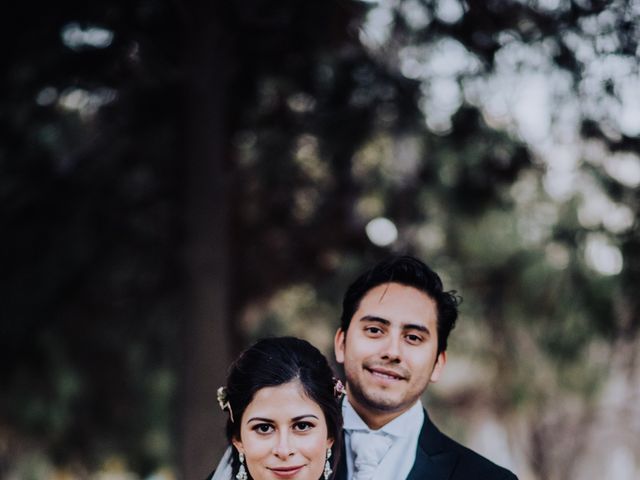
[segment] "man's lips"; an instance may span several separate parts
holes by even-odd
[[[365,366],[365,370],[366,370],[373,375],[380,378],[391,380],[406,380],[406,375],[400,372],[382,367],[376,366]]]
[[[295,476],[305,465],[298,465],[300,466],[278,467],[268,467],[275,475],[281,478],[289,478]]]

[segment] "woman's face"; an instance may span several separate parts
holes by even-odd
[[[318,480],[323,472],[327,450],[333,444],[333,440],[328,438],[328,433],[326,419],[319,405],[306,396],[299,380],[273,387],[266,387],[256,392],[252,401],[247,407],[241,419],[240,438],[233,441],[238,451],[244,453],[248,470],[254,480],[292,479],[301,480]]]

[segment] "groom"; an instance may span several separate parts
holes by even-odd
[[[347,382],[347,396],[343,404],[345,441],[343,454],[335,478],[339,480],[397,480],[516,480],[515,475],[454,441],[440,432],[430,420],[420,401],[421,396],[430,382],[437,382],[446,363],[447,338],[456,321],[458,300],[453,293],[444,291],[439,276],[418,259],[408,256],[397,256],[381,262],[360,276],[349,288],[344,297],[341,324],[335,336],[335,352],[337,361],[344,365]]]

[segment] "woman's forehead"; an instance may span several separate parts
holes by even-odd
[[[293,418],[308,412],[316,416],[323,415],[320,405],[307,395],[302,384],[298,378],[294,380],[280,385],[261,388],[254,395],[245,412],[246,417],[257,415],[261,412],[280,418],[286,417]]]

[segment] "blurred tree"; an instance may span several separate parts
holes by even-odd
[[[10,444],[49,451],[57,465],[72,465],[81,460],[94,468],[110,456],[127,454],[131,467],[143,474],[168,461],[173,453],[168,419],[172,409],[177,351],[173,343],[180,329],[182,270],[178,253],[182,241],[181,210],[183,167],[176,159],[180,119],[178,49],[172,38],[177,32],[166,4],[99,2],[89,5],[74,1],[54,6],[25,1],[2,19],[3,62],[0,157],[2,212],[1,287],[3,292],[1,333],[2,377],[1,419],[17,434],[8,440]],[[20,458],[11,448],[0,462],[5,469],[15,464]]]

